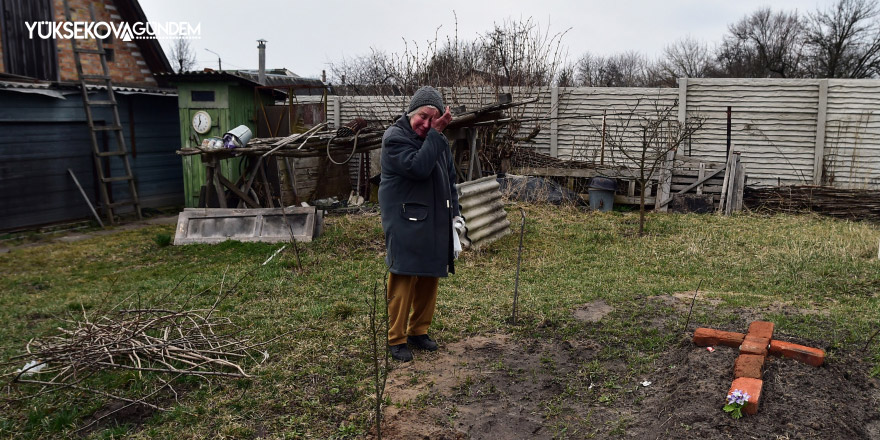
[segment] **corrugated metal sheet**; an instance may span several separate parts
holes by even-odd
[[[74,98],[79,98],[81,92],[77,83],[56,83],[40,81],[21,82],[19,81],[0,81],[0,89],[7,91],[41,94],[65,100],[68,96],[75,95]],[[114,85],[113,89],[116,93],[123,94],[140,94],[164,96],[177,96],[177,90],[164,88],[131,87]],[[86,88],[91,92],[97,92],[105,90],[107,86],[93,85],[87,85]]]
[[[196,81],[200,82],[213,81],[237,81],[249,86],[260,86],[258,74],[252,71],[244,70],[225,70],[221,71],[211,70],[207,71],[193,71],[178,73],[173,72],[161,73],[156,75],[157,79],[164,81],[173,82],[180,81],[189,82]],[[318,89],[324,89],[326,87],[321,80],[296,76],[266,73],[266,86],[279,87],[281,88],[289,86],[310,87]]]
[[[480,249],[510,233],[510,223],[507,219],[507,214],[504,208],[500,191],[500,186],[494,175],[456,185],[459,196],[459,202],[462,216],[466,219],[466,229],[465,236],[460,238],[464,248]]]

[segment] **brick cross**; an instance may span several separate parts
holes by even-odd
[[[744,391],[751,396],[742,410],[748,414],[756,414],[760,400],[763,383],[762,376],[762,369],[765,359],[768,354],[790,358],[818,367],[824,363],[825,357],[825,352],[819,349],[772,339],[774,323],[765,321],[755,321],[750,324],[747,334],[722,331],[706,328],[697,328],[694,333],[693,342],[698,346],[707,346],[720,345],[739,348],[740,354],[734,364],[734,379],[728,394],[736,389]]]

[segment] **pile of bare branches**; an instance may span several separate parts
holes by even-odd
[[[880,191],[868,190],[846,189],[818,186],[803,185],[799,186],[769,187],[765,188],[746,187],[744,194],[744,204],[750,209],[761,212],[785,212],[796,213],[810,211],[839,218],[876,221],[880,220]]]
[[[269,355],[257,349],[272,341],[256,342],[245,334],[229,317],[218,316],[214,313],[223,295],[221,294],[211,308],[180,310],[157,307],[114,308],[89,314],[84,308],[81,316],[64,320],[55,335],[30,340],[26,345],[25,353],[10,358],[5,365],[25,366],[0,376],[10,378],[10,384],[33,384],[43,386],[40,391],[24,398],[65,389],[71,389],[88,392],[127,403],[102,418],[133,405],[140,405],[159,411],[170,410],[150,401],[159,400],[160,392],[167,389],[165,395],[178,396],[172,385],[174,380],[184,376],[195,376],[206,380],[210,377],[244,378],[251,377],[243,370],[242,363],[249,359],[255,363],[264,362]],[[136,371],[139,376],[149,373],[151,378],[144,383],[155,385],[147,388],[139,395],[125,397],[102,390],[92,379],[99,377],[98,372]]]
[[[238,364],[231,360],[247,358],[249,349],[254,347],[249,338],[240,337],[240,330],[226,317],[212,316],[211,310],[176,311],[160,309],[120,310],[108,316],[102,316],[93,321],[85,313],[81,321],[67,320],[71,328],[58,328],[60,334],[29,342],[26,347],[27,353],[17,357],[38,361],[19,372],[12,381],[35,382],[27,378],[38,368],[41,376],[53,375],[52,381],[36,381],[41,383],[63,385],[79,379],[84,371],[99,371],[105,369],[125,369],[180,374],[249,377]]]
[[[300,139],[295,139],[291,142],[288,138],[280,137],[252,139],[246,147],[229,150],[225,149],[208,150],[200,148],[185,148],[178,150],[177,154],[181,155],[214,154],[231,156],[241,154],[264,154],[268,152],[277,156],[286,157],[320,157],[327,154],[340,155],[361,153],[379,148],[385,127],[368,127],[357,133],[340,136],[337,130],[321,130],[304,140]]]

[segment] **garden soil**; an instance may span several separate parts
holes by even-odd
[[[444,345],[435,353],[416,352],[416,361],[396,365],[389,375],[386,394],[392,403],[384,410],[383,439],[508,439],[603,438],[668,439],[765,439],[769,438],[880,439],[880,391],[877,380],[869,376],[870,366],[855,352],[837,352],[823,366],[816,368],[793,360],[768,356],[763,369],[764,388],[758,413],[735,420],[721,410],[732,381],[737,349],[716,346],[714,352],[694,345],[686,335],[660,354],[644,377],[633,377],[624,361],[597,361],[600,344],[579,337],[526,339],[504,334],[475,336]],[[600,301],[573,309],[574,318],[601,326],[601,319],[614,309]],[[828,341],[786,340],[823,348]],[[683,299],[669,296],[652,299],[680,305]],[[662,319],[647,323],[667,330]]]

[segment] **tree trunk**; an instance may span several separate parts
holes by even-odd
[[[641,190],[639,207],[640,205],[639,216],[639,236],[644,236],[645,214],[645,192],[646,188],[647,180],[641,180],[640,183]]]

